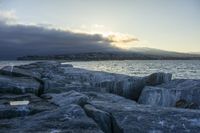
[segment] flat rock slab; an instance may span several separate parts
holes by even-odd
[[[82,93],[74,91],[70,91],[68,92],[57,94],[52,94],[52,93],[41,95],[45,97],[45,96],[47,97],[47,101],[54,104],[59,106],[61,107],[66,106],[70,104],[74,104],[83,105],[89,103],[93,101],[97,101],[102,102],[113,104],[117,104],[125,106],[127,105],[127,106],[132,104],[136,104],[136,102],[132,100],[130,100],[120,96],[108,93],[92,92],[84,92]]]
[[[155,133],[160,133],[177,132],[186,133],[190,132],[195,133],[199,133],[200,129],[200,111],[188,110],[184,109],[168,108],[154,107],[150,106],[138,105],[125,106],[121,105],[116,106],[115,104],[107,104],[100,102],[92,102],[91,105],[97,109],[108,113],[111,115],[113,128],[112,131],[116,133],[131,133],[135,132],[144,133],[148,133],[146,132],[152,133],[157,132]]]
[[[35,78],[37,80],[41,80],[41,76],[39,72],[35,72],[23,69],[18,68],[13,66],[14,67],[10,66],[7,66],[1,69],[0,70],[0,74],[8,75],[8,76],[23,77],[28,77]]]
[[[85,92],[82,94],[86,94],[84,95],[88,96],[89,100],[88,99],[89,104],[91,102],[104,102],[110,104],[117,104],[123,106],[130,105],[130,106],[138,103],[135,102],[135,101],[127,99],[123,97],[113,94],[107,93],[91,92]]]
[[[87,117],[87,116],[80,106],[76,105],[69,105],[69,106],[50,111],[43,112],[35,115],[34,116],[30,116],[23,118],[17,118],[10,120],[1,120],[0,123],[0,129],[1,133],[14,132],[27,133],[37,133],[41,132],[54,133],[82,133],[103,133],[98,126],[91,118]]]
[[[39,82],[32,78],[24,77],[13,77],[0,75],[0,93],[7,93],[18,94],[33,93],[37,95],[39,94],[40,84]]]
[[[185,101],[185,105],[186,103],[196,105],[195,108],[199,108],[198,107],[200,104],[200,98],[199,100],[200,92],[200,80],[181,79],[177,79],[168,83],[160,85],[156,87],[145,87],[143,90],[138,102],[141,104],[151,105],[158,106],[169,107],[173,107],[178,106],[177,103],[177,102],[181,101]]]
[[[17,117],[22,117],[30,115],[34,115],[34,114],[49,110],[55,109],[58,107],[32,94],[17,95],[9,94],[0,94],[0,119],[9,119]],[[10,103],[16,103],[19,105],[13,105]],[[19,104],[22,103],[24,103],[21,105]],[[26,104],[24,104],[25,103],[26,101]]]
[[[48,100],[49,102],[59,106],[61,107],[68,106],[70,104],[74,104],[83,105],[88,102],[89,98],[89,97],[81,93],[74,91],[70,91],[68,92],[67,92],[59,94],[44,94],[49,97],[51,97]]]

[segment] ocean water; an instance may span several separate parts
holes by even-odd
[[[145,76],[155,72],[164,72],[171,73],[173,74],[173,78],[196,79],[200,79],[200,61],[194,60],[127,60],[123,61],[88,61],[70,62],[66,62],[64,63],[71,64],[75,67],[98,71],[104,71],[114,73],[124,74],[132,76]],[[1,68],[8,65],[13,66],[17,65],[28,64],[36,61],[0,61],[0,68]]]
[[[98,61],[78,62],[66,62],[71,64],[75,67],[85,68],[86,69],[98,71],[104,71],[113,73],[117,73],[124,74],[132,76],[144,76],[157,72],[164,72],[171,73],[173,74],[173,78],[192,79],[200,79],[200,61],[196,60],[127,60],[123,61]]]

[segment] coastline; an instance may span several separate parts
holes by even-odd
[[[200,80],[196,79],[171,79],[173,74],[167,73],[162,73],[158,72],[142,77],[133,76],[104,72],[85,70],[87,69],[75,68],[69,64],[64,64],[54,61],[49,61],[45,62],[37,62],[30,64],[18,66],[9,66],[5,67],[0,70],[0,93],[1,97],[0,102],[0,131],[5,131],[40,132],[44,131],[51,132],[55,130],[61,132],[93,132],[106,133],[119,132],[130,133],[133,131],[141,132],[154,131],[166,131],[171,132],[175,131],[182,132],[189,129],[192,133],[199,131],[199,125],[194,123],[194,119],[200,119],[200,113],[199,108],[200,102],[198,98],[200,94],[198,90],[200,86]],[[21,104],[14,101],[27,101]],[[20,105],[10,105],[14,103]],[[19,122],[23,125],[18,125]]]

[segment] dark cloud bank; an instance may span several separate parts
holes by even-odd
[[[21,56],[32,55],[52,55],[61,54],[74,53],[95,52],[118,51],[119,49],[111,45],[112,41],[110,41],[99,34],[93,35],[81,33],[76,33],[69,31],[65,31],[53,29],[50,29],[39,26],[21,25],[17,24],[13,25],[9,25],[3,22],[0,22],[0,59],[14,59]]]

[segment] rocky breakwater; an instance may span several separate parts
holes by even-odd
[[[161,73],[155,73],[145,77],[135,77],[124,75],[111,73],[92,71],[76,68],[70,65],[52,61],[46,62],[38,62],[26,65],[11,67],[5,67],[0,70],[0,133],[15,132],[28,133],[26,132],[69,133],[130,133],[139,132],[143,133],[150,132],[162,133],[169,132],[192,132],[196,133],[200,132],[200,110],[172,108],[170,107],[180,107],[185,100],[189,104],[195,102],[195,107],[199,105],[198,92],[198,80],[171,80],[171,74]],[[171,92],[165,93],[165,90],[176,90]],[[163,89],[164,92],[160,93]],[[163,102],[162,100],[168,101]]]
[[[200,105],[200,98],[199,100],[200,92],[200,80],[196,79],[175,79],[167,83],[153,87],[152,86],[148,86],[144,88],[141,95],[139,99],[139,103],[142,104],[146,104],[155,106],[172,107],[186,108],[195,109],[199,109]]]

